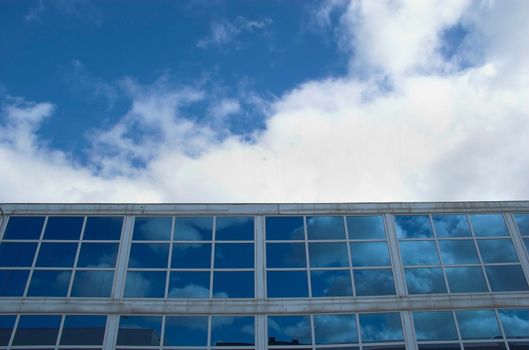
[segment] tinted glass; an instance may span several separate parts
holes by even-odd
[[[42,229],[44,222],[44,217],[35,217],[27,216],[29,217],[19,216],[10,216],[7,226],[4,233],[3,239],[39,239]]]
[[[71,294],[74,297],[111,297],[112,286],[114,275],[114,271],[76,271]]]
[[[437,237],[470,237],[471,233],[469,225],[467,219],[465,215],[432,215],[433,222],[435,229]]]
[[[524,291],[529,289],[528,285],[522,270],[519,265],[511,265],[507,266],[486,266],[485,269],[488,279],[492,291]]]
[[[156,346],[160,344],[161,326],[162,318],[157,316],[121,316],[120,319],[118,334],[117,345],[135,345],[139,346],[144,345],[151,345]]]
[[[459,343],[451,344],[419,344],[418,347],[419,350],[459,350],[461,349]]]
[[[75,258],[77,251],[77,243],[42,243],[40,247],[39,252],[36,263],[36,267],[73,267]]]
[[[45,239],[58,240],[78,240],[80,237],[84,219],[83,217],[48,217],[48,219],[45,230],[43,238]]]
[[[207,346],[208,322],[208,316],[174,316],[165,318],[164,346]]]
[[[482,343],[484,342],[480,342],[478,343],[464,343],[463,346],[464,350],[505,350],[506,348],[504,343],[502,342],[490,342]],[[513,350],[516,349],[512,347],[509,349]]]
[[[5,242],[0,244],[0,266],[5,267],[29,267],[32,265],[37,246],[37,243],[9,243]]]
[[[458,321],[462,339],[493,339],[501,337],[501,333],[497,321],[495,313],[493,310],[473,310],[471,311],[456,311],[456,316]]]
[[[171,233],[172,217],[136,217],[135,219],[133,235],[132,240],[169,240]]]
[[[306,266],[305,243],[268,243],[266,246],[266,263],[268,268],[301,268]]]
[[[254,272],[214,272],[213,293],[213,298],[254,298]]]
[[[510,239],[492,239],[482,240],[477,241],[480,252],[484,263],[518,262],[518,259],[514,247]]]
[[[508,236],[507,229],[504,222],[502,214],[473,214],[475,215],[470,215],[470,219],[473,229],[475,236]]]
[[[255,343],[254,326],[254,317],[225,316],[213,316],[211,319],[211,346],[246,345],[252,345]]]
[[[342,239],[346,239],[345,233],[344,222],[343,217],[339,216],[316,216],[314,217],[307,217],[307,235],[309,240],[323,240]]]
[[[450,290],[453,293],[482,292],[488,291],[483,273],[481,267],[455,267],[453,268],[446,268],[445,270]]]
[[[432,237],[433,235],[432,230],[429,219],[428,215],[396,215],[395,218],[396,231],[397,237],[402,238],[413,238]]]
[[[213,217],[176,217],[175,219],[174,238],[172,239],[180,241],[209,241],[212,239]]]
[[[85,240],[120,240],[123,221],[123,217],[88,217],[86,222],[86,226],[84,231],[83,238]]]
[[[110,268],[115,266],[119,245],[118,243],[83,243],[81,246],[80,252],[77,264],[78,267],[91,267]]]
[[[519,233],[524,236],[529,236],[529,214],[513,214]]]
[[[254,240],[254,221],[253,217],[216,217],[216,231],[215,236],[216,240]]]
[[[39,296],[62,297],[67,295],[71,273],[71,271],[56,271],[38,270],[33,272],[27,295],[30,296]]]
[[[128,266],[134,268],[167,268],[168,264],[169,244],[161,243],[132,243],[130,251],[130,256]]]
[[[348,270],[327,270],[323,271],[310,271],[311,279],[312,297],[353,296],[352,289],[352,285],[350,273]]]
[[[526,248],[527,252],[529,252],[529,238],[526,238],[522,241],[524,241],[524,244]]]
[[[386,242],[356,242],[350,243],[351,253],[351,257],[353,266],[390,266],[390,260],[388,247]]]
[[[349,266],[349,259],[347,249],[347,245],[345,242],[327,243],[321,243],[309,242],[308,244],[309,256],[309,262],[311,267],[344,267]]]
[[[360,321],[361,337],[364,342],[370,342],[397,341],[403,339],[400,315],[399,313],[375,313],[371,314],[360,314]]]
[[[354,314],[347,314],[341,315],[318,315],[314,316],[314,321],[315,343],[318,344],[339,344],[354,343],[358,341],[357,337],[356,318]]]
[[[455,264],[478,264],[480,263],[478,255],[476,250],[475,245],[473,240],[440,240],[439,243],[442,259],[444,264],[452,265]]]
[[[29,274],[29,270],[0,270],[0,296],[4,297],[11,296],[22,296],[24,292],[26,284]]]
[[[211,243],[198,244],[200,243],[193,244],[181,243],[183,244],[178,244],[174,243],[172,248],[171,267],[176,268],[211,268]]]
[[[147,297],[160,298],[164,297],[166,276],[166,272],[160,272],[156,271],[154,272],[148,271],[150,272],[129,271],[127,274],[124,295],[126,297]]]
[[[312,343],[310,317],[306,316],[267,316],[268,324],[268,345],[306,345]]]
[[[509,338],[529,338],[529,309],[504,309],[499,311],[500,321],[501,321],[505,334]]]
[[[436,242],[430,241],[407,241],[405,242],[400,242],[400,251],[404,265],[436,265],[440,264],[435,243]]]
[[[367,270],[354,270],[354,279],[356,294],[358,296],[393,295],[395,294],[395,289],[392,271],[389,269],[371,269]]]
[[[303,217],[266,217],[266,240],[304,240],[305,236],[304,231]]]
[[[215,260],[214,264],[215,268],[253,268],[254,264],[254,245],[251,243],[219,243],[215,245]]]
[[[435,312],[413,312],[413,318],[417,340],[457,340],[458,338],[454,320],[451,312],[433,311]]]
[[[383,220],[382,216],[350,216],[346,218],[349,237],[349,239],[381,239],[385,238],[385,233]]]
[[[307,275],[306,271],[269,271],[267,274],[267,295],[269,298],[292,297],[308,297],[308,288]]]
[[[409,269],[405,269],[405,276],[407,288],[410,294],[422,294],[443,293],[447,292],[441,268],[411,268]]]
[[[0,346],[8,345],[10,340],[11,335],[14,325],[16,318],[16,316],[12,315],[0,315]]]
[[[193,272],[183,271],[172,271],[170,275],[168,298],[209,298],[210,272],[208,271]]]
[[[20,316],[16,333],[13,341],[13,345],[55,345],[61,320],[61,316],[49,315],[44,316],[38,315],[40,316]]]
[[[104,337],[106,324],[106,316],[76,316],[73,315],[69,316],[65,316],[64,324],[60,344],[63,345],[102,345]]]

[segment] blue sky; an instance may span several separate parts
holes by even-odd
[[[529,147],[528,94],[528,4],[523,1],[389,1],[372,2],[356,0],[288,1],[38,1],[4,1],[0,3],[0,162],[4,165],[0,175],[6,185],[0,192],[0,201],[58,201],[271,202],[521,199],[529,196],[529,157],[519,151]]]

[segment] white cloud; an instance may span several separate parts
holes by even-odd
[[[267,18],[262,20],[249,20],[242,16],[238,16],[233,21],[223,20],[219,20],[211,22],[210,32],[207,36],[199,40],[196,46],[200,48],[206,48],[213,47],[220,48],[229,44],[237,43],[236,40],[239,35],[244,32],[253,32],[264,29],[264,28],[272,23],[271,19]]]

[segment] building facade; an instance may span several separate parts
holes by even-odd
[[[382,349],[529,349],[529,202],[456,202],[446,203],[262,204],[1,204],[0,241],[0,349],[317,349],[321,350]]]

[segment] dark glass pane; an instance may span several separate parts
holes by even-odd
[[[370,266],[387,266],[391,265],[390,260],[388,247],[386,242],[356,242],[350,243],[351,253],[352,265],[357,267]]]
[[[217,272],[214,273],[213,290],[213,298],[254,298],[254,272]]]
[[[71,273],[70,270],[49,271],[47,270],[38,270],[33,272],[27,295],[30,296],[39,296],[62,297],[67,295]]]
[[[522,270],[519,265],[510,265],[506,266],[486,266],[485,269],[489,282],[491,288],[493,292],[508,291],[525,291],[529,289],[528,285]]]
[[[16,319],[16,315],[0,315],[0,346],[4,346],[9,344],[10,338],[14,325]]]
[[[183,243],[181,244],[173,244],[172,258],[171,267],[176,268],[211,268],[211,243],[207,243],[199,244],[200,243],[192,244]]]
[[[44,222],[45,217],[19,216],[11,216],[9,220],[2,239],[39,239],[42,229]]]
[[[310,318],[309,316],[267,316],[268,332],[268,345],[310,345],[312,341]]]
[[[484,240],[482,239],[477,241],[480,252],[484,263],[491,263],[514,262],[519,262],[513,245],[511,239],[490,239]]]
[[[503,309],[499,311],[500,319],[503,326],[504,331],[507,338],[529,338],[529,309]]]
[[[361,348],[364,350],[406,350],[406,347],[402,344],[399,344],[395,345],[382,345],[364,346]]]
[[[183,271],[172,271],[170,275],[168,298],[200,298],[205,299],[209,298],[210,272],[208,271],[193,272]]]
[[[72,288],[71,296],[76,297],[109,297],[111,296],[114,273],[113,271],[84,271],[80,270],[76,272]]]
[[[503,342],[499,342],[483,343],[479,342],[481,343],[464,343],[463,346],[464,350],[505,350],[506,348],[504,343]]]
[[[53,240],[78,240],[80,237],[83,224],[84,220],[84,217],[48,217],[48,219],[45,230],[43,238]]]
[[[413,318],[417,340],[457,340],[458,338],[455,324],[453,316],[451,312],[433,311],[435,312],[413,312]]]
[[[346,217],[349,239],[378,239],[385,238],[385,233],[384,224],[382,216],[351,216]]]
[[[29,267],[32,265],[37,245],[36,243],[9,243],[5,242],[0,244],[0,266],[5,267]]]
[[[129,345],[140,346],[144,345],[149,346],[157,346],[160,344],[161,336],[161,329],[162,317],[154,316],[121,316],[120,319],[118,334],[117,345]]]
[[[174,238],[172,239],[179,241],[211,241],[212,237],[213,219],[212,217],[176,217],[175,219]]]
[[[458,342],[454,344],[419,344],[418,347],[419,350],[460,350],[460,346]]]
[[[392,271],[389,269],[371,269],[367,270],[354,270],[354,279],[356,295],[359,296],[392,295],[396,294],[395,289]]]
[[[315,343],[317,344],[341,344],[354,343],[358,341],[357,337],[356,316],[353,314],[333,314],[329,315],[318,315],[314,316],[314,321]]]
[[[310,242],[308,243],[309,257],[309,262],[311,267],[345,267],[349,266],[349,259],[347,249],[347,244],[344,242],[322,243]]]
[[[270,298],[279,298],[283,297],[287,298],[294,297],[308,297],[308,288],[307,275],[306,271],[269,271],[267,274],[267,296]]]
[[[172,217],[136,217],[135,219],[133,235],[132,240],[169,240],[171,233]]]
[[[60,344],[63,345],[103,345],[107,316],[92,316],[94,315],[87,316],[69,315],[65,317],[64,324]]]
[[[61,320],[61,316],[57,315],[48,315],[44,316],[40,315],[38,316],[20,316],[17,328],[13,342],[13,345],[55,345]]]
[[[463,311],[456,311],[456,316],[458,321],[462,339],[494,339],[502,337],[497,321],[495,312],[492,310],[467,310]]]
[[[216,229],[215,238],[217,241],[222,240],[254,240],[254,218],[249,216],[250,217],[216,217]]]
[[[165,290],[166,272],[153,271],[145,271],[141,272],[137,271],[130,271],[127,273],[124,296],[129,297],[160,298],[164,297]]]
[[[513,214],[516,224],[521,235],[525,236],[529,236],[529,214]]]
[[[432,215],[433,222],[435,229],[437,237],[470,237],[471,233],[469,225],[467,219],[465,215]]]
[[[304,232],[304,228],[303,217],[266,217],[266,240],[304,240],[305,236]]]
[[[396,341],[403,340],[401,321],[399,313],[395,312],[396,313],[382,313],[360,314],[360,321],[361,337],[364,342],[373,342]]]
[[[473,240],[441,240],[439,242],[442,259],[444,264],[450,265],[457,264],[480,264],[479,260],[475,245]]]
[[[528,253],[529,253],[529,238],[525,238],[523,239],[524,243],[524,244]]]
[[[254,243],[217,243],[215,246],[215,259],[214,264],[215,268],[254,268]]]
[[[396,231],[397,237],[402,238],[414,238],[433,237],[433,234],[428,215],[396,215],[395,218]]]
[[[208,322],[208,316],[173,316],[171,317],[166,317],[165,323],[164,342],[164,346],[207,346]]]
[[[39,252],[36,263],[36,267],[73,267],[75,258],[77,251],[77,243],[42,243],[40,247]]]
[[[529,342],[509,342],[509,349],[512,350],[529,350]]]
[[[78,267],[92,267],[107,268],[115,267],[119,245],[118,243],[83,243],[81,246],[80,253],[77,264]]]
[[[83,236],[83,240],[120,240],[123,221],[123,217],[88,217],[87,220],[86,225]]]
[[[29,274],[29,270],[0,270],[0,296],[4,297],[13,296],[22,296],[24,292],[26,284]]]
[[[441,268],[410,268],[405,270],[405,276],[407,287],[409,294],[422,294],[445,293],[447,292]]]
[[[306,266],[305,243],[267,243],[266,248],[266,264],[268,268],[301,268]]]
[[[352,296],[352,285],[350,273],[348,270],[321,270],[317,271],[310,271],[311,279],[312,297],[324,297],[347,296]]]
[[[508,234],[503,218],[502,214],[473,214],[475,215],[470,215],[470,219],[475,235],[479,237],[480,236],[486,237],[495,236],[507,236]]]
[[[405,241],[400,243],[400,251],[404,265],[439,265],[440,263],[435,244],[435,242],[431,241]]]
[[[451,293],[487,292],[488,291],[483,273],[481,267],[455,267],[453,268],[446,268],[445,270],[449,286]]]
[[[345,233],[344,222],[343,217],[339,216],[315,216],[313,217],[307,217],[307,235],[309,240],[321,240],[342,239],[346,239]]]
[[[167,268],[168,264],[169,244],[161,243],[133,243],[131,246],[129,262],[128,264],[129,268]]]
[[[254,317],[230,316],[213,316],[211,319],[211,346],[227,346],[250,345],[255,344]]]

